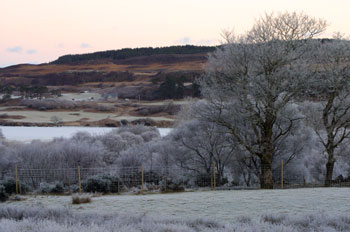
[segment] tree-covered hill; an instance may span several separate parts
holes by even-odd
[[[201,46],[187,45],[185,46],[179,46],[161,47],[151,48],[153,47],[137,48],[126,48],[118,50],[113,50],[96,52],[92,53],[72,55],[65,55],[60,57],[56,60],[51,63],[53,64],[69,64],[82,63],[94,60],[111,60],[116,61],[134,57],[145,56],[157,55],[180,54],[192,54],[213,52],[217,48],[214,46]]]

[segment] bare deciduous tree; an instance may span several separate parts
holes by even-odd
[[[201,115],[227,129],[237,141],[250,155],[258,158],[261,167],[260,182],[262,188],[273,188],[272,166],[275,153],[279,143],[286,139],[293,129],[297,121],[301,119],[298,115],[291,115],[285,110],[293,101],[294,97],[303,92],[310,68],[306,58],[309,47],[309,40],[325,30],[326,22],[320,19],[316,19],[304,14],[290,13],[286,12],[277,15],[267,14],[258,20],[250,31],[244,35],[236,37],[232,36],[225,41],[229,41],[209,57],[206,74],[201,83],[203,96],[208,100],[210,106],[207,111],[203,111]]]
[[[314,107],[311,117],[316,132],[324,148],[327,155],[326,171],[325,186],[330,186],[332,180],[334,165],[336,161],[337,150],[341,144],[347,141],[350,137],[350,42],[346,40],[332,40],[330,41],[317,41],[314,57],[315,63],[315,74],[311,93],[317,96],[321,102],[319,103],[313,103]],[[307,106],[310,107],[311,103]]]

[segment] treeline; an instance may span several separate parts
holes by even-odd
[[[68,64],[84,62],[92,60],[106,59],[115,60],[121,60],[134,57],[145,56],[157,55],[176,54],[189,54],[206,53],[215,51],[216,47],[212,46],[201,46],[187,45],[185,46],[180,46],[160,47],[154,48],[150,47],[142,48],[126,48],[118,50],[113,50],[97,52],[85,54],[69,55],[65,55],[60,57],[56,60],[51,63],[53,64]]]
[[[57,89],[49,90],[46,86],[40,85],[21,85],[17,86],[13,85],[0,85],[0,94],[2,94],[2,96],[1,100],[4,101],[11,99],[13,92],[17,91],[19,94],[20,98],[25,99],[31,99],[35,98],[40,99],[46,94],[50,94],[52,96],[61,96],[61,91]]]

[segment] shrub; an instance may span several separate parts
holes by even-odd
[[[60,182],[55,182],[54,184],[50,184],[45,182],[41,182],[40,185],[40,192],[43,193],[63,193],[64,191],[64,187],[62,183]]]
[[[162,113],[166,113],[170,115],[174,115],[180,111],[181,107],[180,105],[176,105],[171,102],[160,105],[154,105],[138,107],[135,111],[136,112],[140,115],[143,116],[147,116]]]
[[[181,192],[185,190],[184,185],[185,184],[181,181],[170,178],[166,180],[167,181],[163,183],[161,189],[162,192]]]
[[[40,99],[42,100],[34,99],[23,99],[19,104],[22,106],[27,106],[27,107],[39,110],[59,109],[74,109],[80,106],[79,105],[79,104],[75,102],[61,99],[51,98],[47,98],[49,99]]]
[[[8,178],[6,179],[2,181],[1,180],[1,184],[4,188],[4,190],[7,194],[11,194],[16,193],[16,180],[13,178]]]
[[[91,196],[87,194],[80,195],[76,194],[72,196],[72,204],[78,204],[91,203]]]
[[[119,192],[119,181],[118,177],[109,176],[105,175],[97,175],[91,177],[85,181],[82,182],[82,185],[85,192],[92,192],[111,193],[115,193]]]
[[[6,114],[0,114],[0,119],[5,119],[9,118],[9,115],[5,113]]]
[[[4,187],[4,191],[9,195],[16,193],[16,180],[14,178],[10,177],[11,178],[7,178],[1,181],[0,180],[0,185]],[[20,193],[25,193],[29,191],[30,189],[27,185],[23,183],[19,183],[19,189]]]
[[[9,196],[5,190],[5,188],[1,183],[0,185],[0,202],[4,202],[8,200]]]
[[[115,109],[114,107],[106,105],[101,104],[97,104],[99,105],[96,107],[97,110],[103,112],[107,112],[114,111]]]
[[[206,173],[201,173],[203,174],[198,174],[195,179],[195,185],[199,187],[207,187],[211,186],[212,177],[211,175]]]
[[[51,190],[51,193],[63,193],[64,191],[64,187],[62,183],[60,182],[56,182]]]

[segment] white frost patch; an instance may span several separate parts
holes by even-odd
[[[317,214],[321,212],[325,212],[330,215],[337,214],[349,215],[350,211],[350,196],[348,188],[309,188],[305,189],[277,190],[243,190],[221,191],[190,192],[171,194],[129,195],[111,195],[92,198],[92,203],[87,204],[75,205],[71,205],[71,196],[25,196],[26,201],[4,203],[4,205],[39,207],[43,206],[49,208],[66,207],[78,212],[114,213],[136,214],[145,214],[151,216],[160,216],[182,219],[193,219],[198,218],[216,220],[223,222],[231,222],[239,217],[246,216],[258,220],[263,215],[284,215]]]

